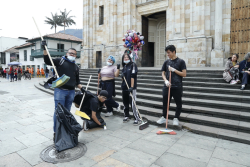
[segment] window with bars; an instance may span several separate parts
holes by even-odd
[[[104,23],[104,6],[99,6],[99,25],[103,25]]]
[[[1,64],[5,64],[6,62],[6,57],[5,53],[1,53],[0,57],[1,55]]]
[[[24,50],[24,61],[27,61],[27,50]]]
[[[34,61],[34,57],[30,55],[30,61]],[[32,49],[31,54],[32,52],[32,51],[35,49]]]

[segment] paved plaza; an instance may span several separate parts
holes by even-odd
[[[178,167],[243,167],[250,166],[250,145],[194,134],[186,131],[177,131],[177,135],[156,135],[157,131],[162,128],[151,125],[146,129],[142,131],[138,130],[138,126],[133,126],[131,121],[127,123],[122,123],[122,117],[114,116],[108,118],[104,118],[107,123],[107,131],[100,128],[84,132],[82,130],[79,135],[79,142],[86,144],[87,150],[86,154],[82,157],[76,160],[70,162],[54,164],[43,162],[40,158],[41,151],[47,147],[53,144],[53,128],[52,130],[53,123],[52,119],[54,107],[53,96],[45,93],[35,88],[33,85],[46,79],[41,78],[37,78],[30,80],[24,80],[17,82],[10,82],[0,77],[0,167],[29,167],[33,166],[38,167],[75,167],[79,166],[90,167],[114,166],[121,167],[133,166],[138,167],[157,167],[161,166]],[[82,120],[76,115],[77,121],[82,125]],[[71,111],[73,114],[76,109],[73,105]]]

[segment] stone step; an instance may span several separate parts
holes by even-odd
[[[222,73],[218,74],[214,73],[216,74],[210,73],[187,73],[187,77],[193,77],[208,78],[222,78]],[[147,75],[156,76],[160,76],[163,74],[160,72],[138,72],[138,75]],[[80,75],[97,75],[97,72],[80,72]]]
[[[218,78],[208,78],[192,77],[187,77],[183,78],[183,81],[187,81],[202,82],[208,82],[209,80],[209,83],[226,83],[223,79],[222,77]],[[162,76],[146,75],[138,75],[137,78],[140,79],[155,80],[159,80],[163,81]],[[89,78],[90,75],[88,75],[80,74],[80,77],[83,78]],[[93,79],[97,79],[99,77],[96,75],[97,74],[93,75],[92,76]],[[117,77],[116,80],[119,80],[119,77]]]
[[[191,129],[194,125],[198,126],[213,127],[219,129],[220,131],[224,131],[228,130],[235,131],[242,133],[249,133],[250,131],[250,122],[239,121],[237,120],[233,120],[222,118],[213,117],[204,115],[200,115],[189,113],[182,113],[180,117],[180,121],[183,121],[183,126],[187,128],[187,129]],[[161,109],[158,109],[149,107],[141,106],[141,105],[137,103],[137,106],[142,115],[148,119],[150,123],[155,124],[155,120],[156,121],[160,118],[161,114]],[[41,85],[35,85],[35,87],[45,92],[53,95],[53,91],[52,90],[43,88]],[[175,113],[172,109],[169,112],[169,119],[173,119]],[[189,124],[193,126],[188,127]],[[121,114],[124,111],[120,111]]]
[[[228,83],[221,83],[207,82],[189,81],[183,81],[183,86],[189,86],[207,88],[218,88],[235,89],[240,90],[241,85],[240,84],[236,84],[232,85]],[[137,84],[150,85],[148,86],[162,88],[164,84],[164,82],[163,80],[151,79],[144,79],[138,78],[137,80]],[[115,82],[118,84],[121,84],[122,82],[121,78],[116,78]],[[80,80],[83,81],[88,81],[89,79],[89,77],[80,77]],[[91,77],[91,82],[97,82],[98,80],[97,78],[93,77],[92,79]],[[246,88],[246,90],[249,90],[249,88]]]

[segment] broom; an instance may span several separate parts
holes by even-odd
[[[166,122],[166,129],[162,130],[160,130],[156,133],[159,135],[160,134],[165,134],[176,135],[176,132],[172,130],[168,130],[167,128],[168,118],[169,107],[170,95],[170,89],[171,85],[170,85],[169,84],[168,97],[167,109]],[[170,70],[169,79],[169,83],[171,84],[171,71]]]
[[[90,118],[86,113],[82,111],[76,110],[75,115],[77,115],[85,119],[90,120]],[[85,96],[85,92],[84,94],[80,104],[79,109],[81,109]],[[86,87],[86,91],[87,90],[92,76],[91,74],[88,82],[88,83]]]
[[[57,78],[56,80],[52,82],[52,86],[50,87],[55,88],[57,88],[62,86],[67,83],[70,78],[71,77],[69,77],[64,74],[60,77],[59,76],[57,71],[55,67],[52,59],[48,50],[47,46],[45,46],[45,48],[47,52],[50,59],[52,65],[55,71]],[[44,40],[43,37],[42,37],[38,27],[34,18],[35,17],[32,17],[39,33],[42,40],[42,41]]]
[[[132,100],[138,112],[139,116],[142,121],[141,125],[139,125],[139,130],[141,130],[146,129],[149,125],[150,124],[146,121],[145,123],[143,120],[138,109],[132,94],[130,91],[130,95],[132,98]],[[123,78],[129,90],[129,87],[127,82],[124,76],[123,77]]]

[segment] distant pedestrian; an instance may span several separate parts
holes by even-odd
[[[46,66],[45,73],[46,78],[48,78],[49,72],[49,70]]]
[[[41,77],[45,77],[45,73],[43,68],[41,68]]]
[[[10,71],[9,72],[11,79],[10,83],[11,82],[14,82],[14,71],[13,67],[10,67]]]
[[[32,66],[31,73],[31,77],[35,76],[34,75],[34,68]]]
[[[21,80],[22,69],[19,65],[18,70],[18,72],[17,77],[18,75],[18,80]]]
[[[2,77],[6,78],[6,71],[7,73],[6,69],[6,67],[3,71],[4,76]]]
[[[6,68],[6,79],[10,80],[9,79],[9,68]]]
[[[40,77],[40,70],[41,69],[37,68],[37,77]]]
[[[14,77],[16,80],[14,81],[17,81],[17,78],[18,68],[15,68],[14,71]]]

